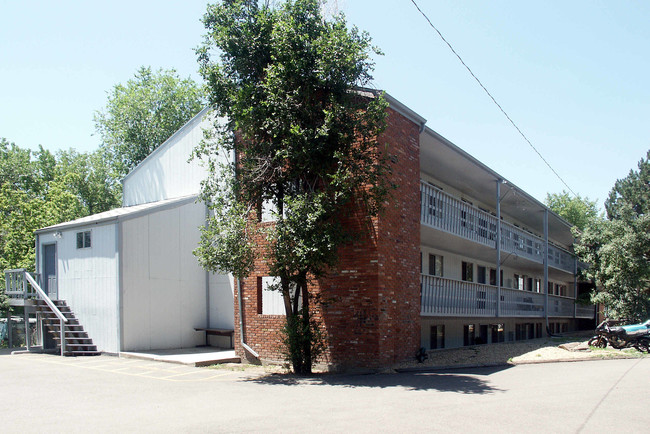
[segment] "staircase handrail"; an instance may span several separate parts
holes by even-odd
[[[24,275],[27,280],[36,291],[39,297],[44,300],[53,313],[57,316],[60,321],[60,335],[61,343],[60,347],[62,356],[65,355],[66,348],[65,335],[65,329],[64,324],[68,322],[68,320],[61,312],[29,273],[25,270]]]
[[[52,311],[59,319],[67,324],[68,320],[61,312],[47,295],[33,278],[26,270],[25,272],[25,276],[28,281],[38,294],[40,298],[44,300],[48,306]]]

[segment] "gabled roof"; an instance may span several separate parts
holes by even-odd
[[[61,230],[65,230],[78,227],[103,224],[107,223],[127,220],[154,212],[177,207],[193,202],[197,199],[196,195],[170,199],[133,206],[117,208],[111,210],[55,225],[50,226],[36,230],[34,234],[41,234]]]

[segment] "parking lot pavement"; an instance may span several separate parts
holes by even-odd
[[[175,382],[207,381],[236,376],[234,372],[203,369],[198,369],[185,365],[137,359],[128,359],[109,356],[81,357],[62,357],[40,354],[27,354],[15,356],[23,358],[28,363],[37,364],[41,363],[98,372],[111,373],[123,376],[129,376]]]
[[[612,360],[393,374],[357,375],[323,375],[310,378],[210,369],[104,356],[79,358],[26,354],[10,356],[0,355],[0,390],[4,398],[0,411],[0,432],[313,432],[393,432],[416,431],[459,432],[571,432],[646,432],[650,422],[647,387],[650,374],[650,358],[631,360]]]

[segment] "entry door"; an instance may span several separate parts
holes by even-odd
[[[57,299],[57,292],[56,265],[56,244],[45,244],[42,249],[43,257],[43,270],[42,274],[43,278],[42,285],[43,283],[43,290],[47,293],[50,298]]]

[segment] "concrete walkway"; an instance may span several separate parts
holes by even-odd
[[[180,364],[199,367],[222,363],[240,363],[240,358],[236,356],[235,351],[231,349],[223,349],[215,347],[194,347],[190,348],[165,350],[157,350],[133,352],[120,352],[118,357],[148,360]]]

